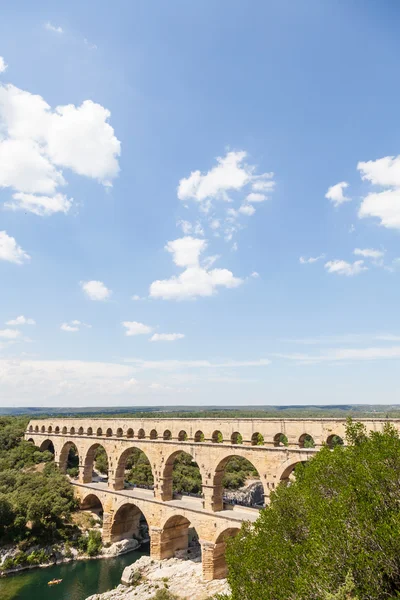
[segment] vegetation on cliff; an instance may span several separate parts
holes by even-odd
[[[383,433],[373,431],[368,435],[361,424],[349,422],[347,428],[347,447],[337,445],[333,451],[325,446],[311,461],[297,467],[295,481],[288,486],[280,485],[272,496],[270,506],[262,511],[255,525],[244,524],[239,534],[228,543],[227,558],[229,569],[228,580],[232,590],[231,600],[327,600],[333,598],[362,598],[366,600],[381,600],[395,596],[400,590],[400,435],[388,424]]]

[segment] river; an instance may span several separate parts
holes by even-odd
[[[76,561],[45,568],[36,568],[0,579],[0,600],[84,600],[90,595],[107,591],[118,585],[124,568],[137,560],[142,556],[149,554],[148,545],[143,545],[139,551],[135,551],[117,557],[106,559]],[[53,586],[48,586],[48,581],[53,579],[63,579],[60,584]]]

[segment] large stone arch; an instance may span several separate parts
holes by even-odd
[[[109,462],[110,462],[110,458],[106,445],[100,442],[95,442],[89,446],[87,448],[83,458],[83,472],[82,477],[83,483],[92,483],[92,474],[93,470],[96,451],[99,447],[103,448],[107,456]]]
[[[195,529],[196,526],[186,517],[180,514],[175,514],[177,515],[170,516],[165,520],[160,529],[160,536],[159,536],[157,553],[160,559],[164,559],[174,557],[176,551],[188,549],[189,535],[189,529],[191,528]]]
[[[125,473],[125,469],[126,463],[132,451],[136,449],[141,451],[146,457],[150,465],[152,471],[153,479],[155,479],[155,475],[154,470],[152,465],[151,456],[146,452],[144,450],[145,447],[138,444],[134,444],[129,446],[129,448],[124,449],[119,455],[116,460],[116,463],[114,479],[111,483],[111,487],[115,490],[119,490],[124,489]]]
[[[99,495],[94,492],[90,491],[80,500],[80,509],[85,510],[93,509],[97,512],[98,510],[100,514],[104,513],[104,505],[102,500]]]
[[[82,452],[75,442],[70,440],[65,442],[61,448],[58,458],[60,470],[64,473],[66,473],[69,453],[72,448],[76,448],[79,459],[79,462],[81,462],[81,456]]]
[[[110,526],[108,537],[109,541],[114,542],[124,539],[129,539],[134,537],[137,539],[141,539],[140,530],[141,520],[144,519],[149,527],[150,523],[143,510],[136,504],[128,501],[122,503],[115,509]]]
[[[190,445],[187,447],[178,449],[172,452],[165,461],[162,469],[160,497],[164,501],[173,500],[173,469],[176,458],[182,453],[190,456],[194,462],[197,462],[202,482],[202,489],[205,482],[205,477],[201,467],[196,458],[195,453],[191,451]]]
[[[55,457],[56,453],[56,449],[53,440],[49,438],[46,438],[40,443],[39,448],[40,451],[43,452],[47,450],[51,451],[54,455]]]
[[[245,458],[257,471],[259,475],[259,479],[263,488],[263,494],[265,494],[265,487],[262,481],[262,469],[257,465],[258,461],[254,461],[252,456],[250,456],[246,453],[237,452],[235,453],[228,453],[221,459],[219,461],[213,470],[212,479],[212,493],[210,510],[215,511],[223,510],[223,487],[222,483],[225,472],[225,468],[230,460],[236,458]]]
[[[226,577],[228,570],[225,556],[226,548],[226,543],[228,539],[233,537],[239,533],[240,529],[236,527],[229,527],[220,532],[214,544],[208,543],[203,544],[203,575],[206,580],[221,579]]]

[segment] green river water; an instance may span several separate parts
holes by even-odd
[[[124,555],[108,559],[76,561],[44,568],[37,568],[4,578],[0,578],[0,600],[84,600],[90,595],[107,591],[119,585],[123,569],[137,560],[142,556],[149,554],[148,549],[145,545],[138,551],[134,551]],[[53,579],[63,579],[60,584],[53,586],[47,586],[48,581]]]

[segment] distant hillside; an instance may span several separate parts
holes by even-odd
[[[167,418],[172,416],[183,418],[204,418],[208,417],[221,418],[266,418],[299,417],[304,418],[333,417],[344,418],[350,416],[361,417],[392,418],[400,418],[400,405],[369,405],[353,404],[355,405],[299,406],[288,405],[284,406],[249,406],[245,408],[232,406],[228,407],[204,406],[195,407],[191,406],[151,407],[117,407],[113,408],[93,407],[82,407],[78,408],[64,407],[51,408],[37,407],[0,407],[0,415],[24,415],[34,418],[41,418],[48,416],[76,417],[89,415],[94,416],[110,417],[114,416],[140,418],[150,417]]]

